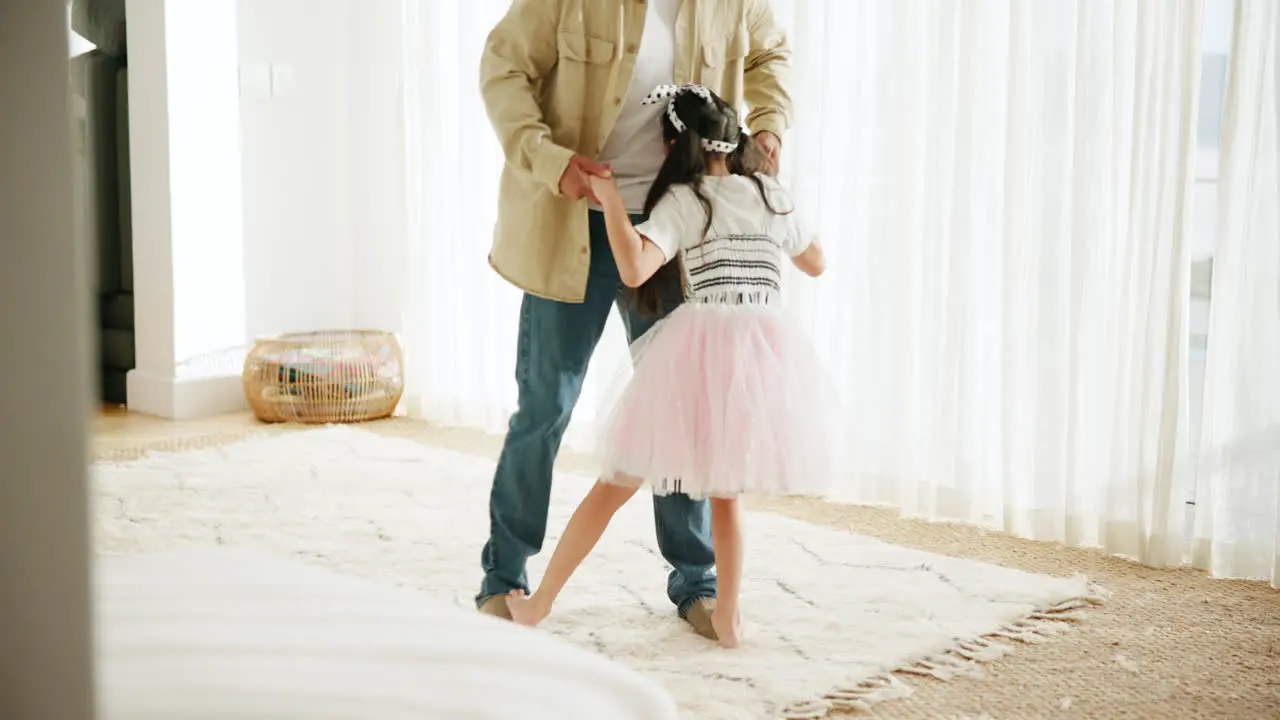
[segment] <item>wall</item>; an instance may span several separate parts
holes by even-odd
[[[239,0],[239,42],[247,316],[249,336],[314,329],[361,327],[398,328],[404,206],[399,93],[400,0]]]
[[[241,343],[246,331],[243,218],[240,187],[243,175],[240,133],[235,128],[239,115],[236,63],[237,15],[235,7],[226,3],[199,4],[176,0],[167,0],[164,4],[168,121],[168,180],[173,276],[174,356],[179,359]],[[146,298],[135,291],[137,306],[145,310]],[[146,200],[135,191],[131,197],[135,207]],[[135,222],[135,263],[138,238]],[[131,104],[130,118],[139,114]],[[130,43],[131,55],[138,50]]]
[[[70,148],[68,40],[65,10],[58,2],[0,2],[0,108],[21,108],[21,112],[0,112],[0,218],[4,219],[5,262],[0,263],[0,333],[7,350],[0,355],[0,459],[0,684],[0,718],[90,720],[94,717],[89,520],[87,477],[91,350],[88,248],[73,231]]]
[[[243,343],[246,335],[244,256],[236,7],[233,3],[196,4],[182,0],[128,0],[130,182],[137,366],[126,376],[129,408],[169,418],[201,416],[244,407],[245,400],[237,372],[183,367],[183,359]]]
[[[401,0],[371,0],[363,3],[349,2],[348,30],[350,195],[350,236],[354,249],[351,322],[355,327],[400,330],[404,279],[406,217],[406,177],[401,64]]]
[[[348,74],[345,0],[242,0],[239,4],[239,56],[241,67],[241,117],[245,246],[246,306],[250,336],[347,324],[350,314],[352,244],[348,240],[349,187],[347,143],[348,127]],[[266,93],[250,87],[249,77],[266,72]]]

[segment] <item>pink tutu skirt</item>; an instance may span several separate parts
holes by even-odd
[[[627,484],[646,481],[657,494],[684,493],[694,497],[731,497],[746,492],[792,495],[822,495],[829,488],[834,472],[835,447],[832,436],[833,388],[808,338],[776,310],[755,306],[685,303],[632,346],[633,375],[602,415],[600,458],[605,480]]]

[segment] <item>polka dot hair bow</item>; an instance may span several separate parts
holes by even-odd
[[[668,104],[666,111],[667,117],[678,132],[683,133],[688,128],[678,115],[674,100],[685,92],[691,92],[701,97],[709,104],[713,103],[712,94],[706,87],[698,84],[686,84],[684,85],[660,85],[655,88],[642,100],[642,104],[649,105],[666,100]],[[739,143],[705,139],[700,140],[704,149],[711,152],[724,153],[734,152]]]

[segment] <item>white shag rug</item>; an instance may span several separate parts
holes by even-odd
[[[747,567],[743,601],[747,638],[743,648],[727,652],[695,635],[675,614],[665,595],[666,568],[655,545],[651,503],[642,494],[621,511],[598,547],[566,589],[545,628],[648,674],[668,688],[689,718],[823,718],[832,707],[863,708],[910,693],[899,675],[915,673],[948,678],[974,673],[1017,643],[1043,640],[1067,629],[1082,609],[1099,599],[1084,578],[1058,579],[910,549],[768,513],[747,514]],[[151,552],[187,545],[227,544],[300,557],[341,572],[408,588],[471,609],[480,577],[479,554],[488,530],[487,502],[494,462],[346,427],[328,427],[181,453],[155,454],[135,461],[94,465],[98,551],[111,554]],[[544,551],[530,562],[537,578],[571,512],[591,484],[589,478],[557,476]]]

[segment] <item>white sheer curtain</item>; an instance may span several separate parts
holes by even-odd
[[[503,0],[451,3],[426,0],[404,0],[403,42],[406,109],[406,158],[409,219],[405,318],[403,333],[406,357],[407,406],[409,413],[446,423],[495,429],[512,401],[505,370],[512,364],[516,293],[489,270],[486,259],[488,235],[494,221],[497,172],[503,161],[487,122],[477,91],[477,61],[485,32],[509,5]]]
[[[1193,134],[1201,5],[1199,1],[979,0],[956,2],[793,2],[777,4],[790,17],[797,54],[797,122],[787,144],[790,177],[829,248],[832,269],[793,310],[817,336],[850,404],[845,429],[855,474],[842,489],[845,500],[894,506],[910,515],[980,524],[1039,539],[1100,546],[1159,566],[1182,561],[1182,498],[1174,468],[1186,426],[1183,378]]]
[[[1219,210],[1210,310],[1200,464],[1197,479],[1193,562],[1218,577],[1264,578],[1280,589],[1280,146],[1277,138],[1280,109],[1280,10],[1274,2],[1238,1],[1236,7],[1229,85],[1223,127],[1223,149],[1219,179]]]
[[[897,506],[910,515],[977,523],[1030,537],[1103,547],[1158,565],[1182,561],[1182,501],[1173,467],[1186,424],[1182,365],[1185,353],[1192,133],[1198,76],[1199,0],[774,0],[775,11],[793,30],[797,124],[784,143],[786,169],[807,219],[823,233],[833,269],[818,282],[793,282],[792,314],[811,329],[849,404],[843,431],[849,443],[851,475],[841,483],[840,499]],[[513,368],[518,296],[489,270],[486,260],[500,157],[476,91],[476,62],[485,33],[509,3],[503,0],[457,3],[405,0],[411,198],[416,199],[405,340],[410,355],[411,411],[437,420],[500,430],[514,404]],[[567,442],[581,446],[595,408],[595,377],[590,377]],[[625,356],[616,323],[601,344],[595,374]]]

